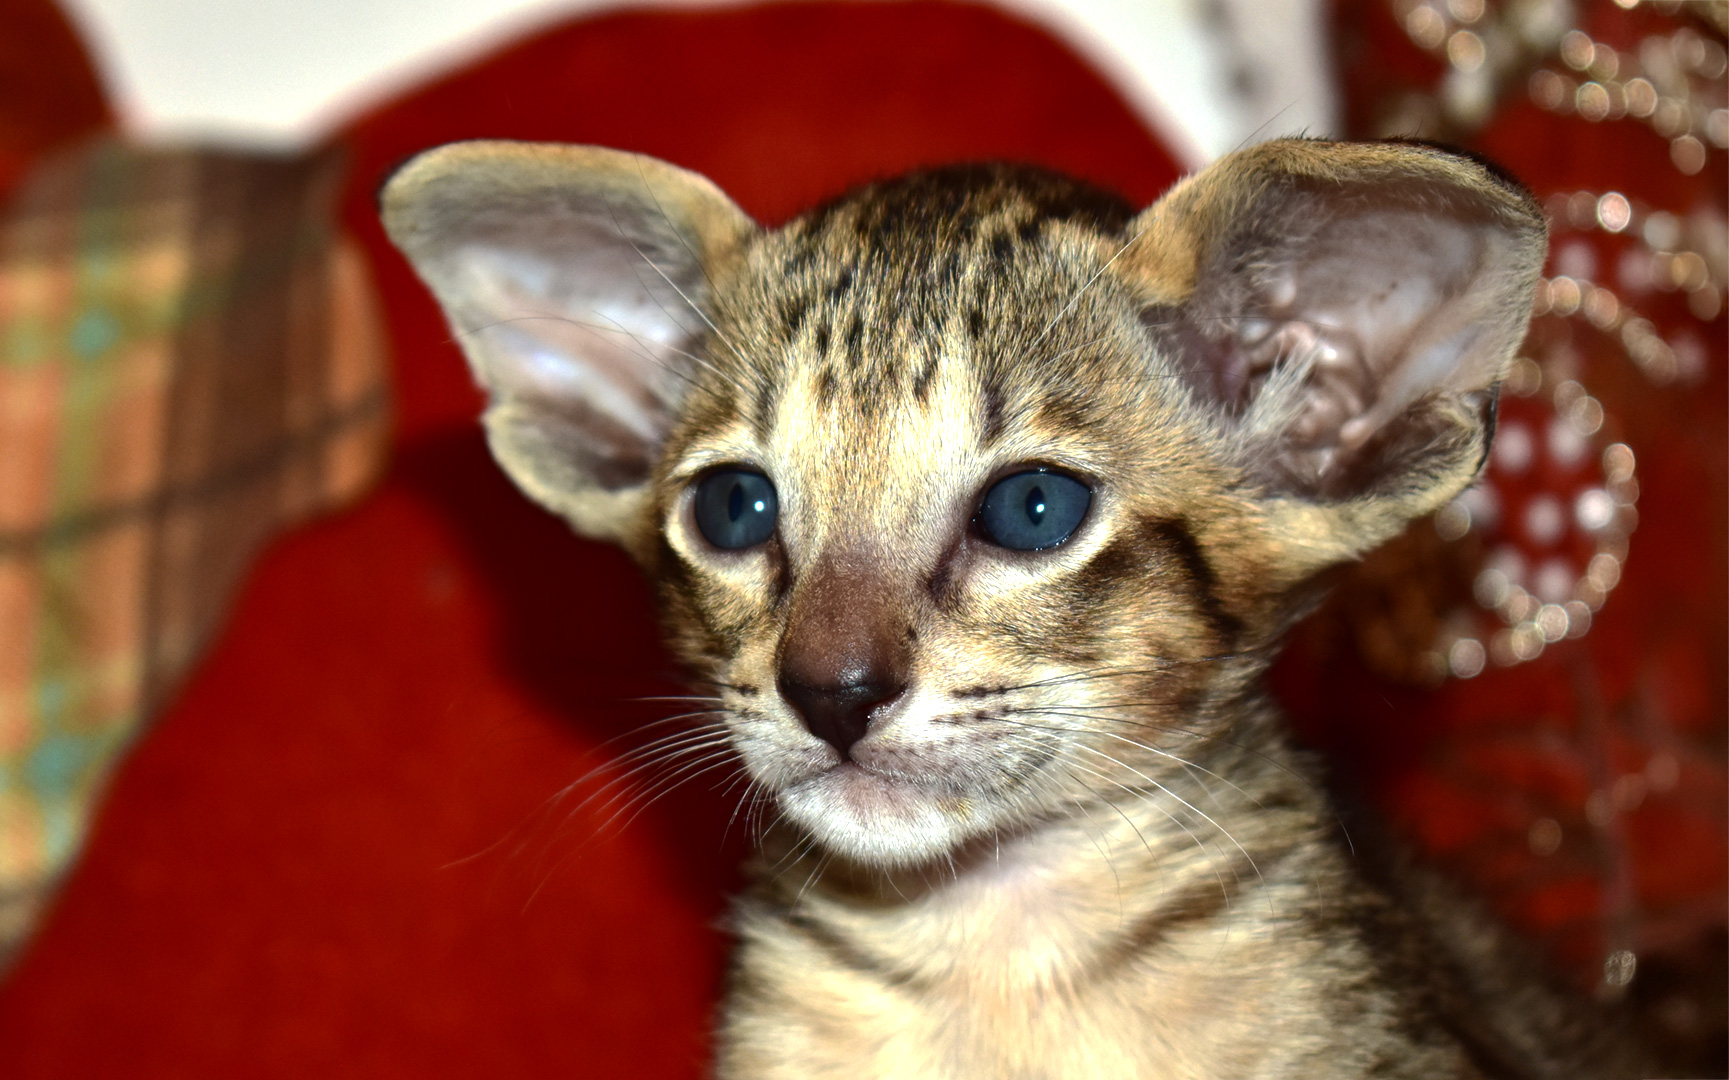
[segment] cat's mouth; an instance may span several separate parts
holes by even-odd
[[[889,773],[849,758],[836,764],[814,778],[826,785],[836,798],[864,813],[892,813],[906,808],[910,801],[927,802],[933,795],[924,785],[905,777]]]
[[[939,856],[963,837],[971,809],[968,800],[952,788],[850,759],[838,762],[778,793],[782,809],[829,849],[870,864],[903,865]]]
[[[912,804],[929,802],[935,795],[929,784],[871,763],[848,758],[823,768],[782,792],[783,800],[789,796],[818,796],[840,808],[851,810],[863,815],[893,814],[904,810]]]

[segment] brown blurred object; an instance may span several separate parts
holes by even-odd
[[[48,155],[30,170],[0,217],[0,973],[75,859],[113,765],[180,684],[222,623],[238,586],[262,546],[281,529],[357,498],[382,470],[387,432],[387,370],[380,317],[363,254],[335,223],[345,158],[338,150],[289,159],[197,150],[143,150],[103,137]]]
[[[66,17],[48,0],[0,0],[0,199],[8,193],[29,163],[41,153],[114,126],[114,117],[104,97],[97,74]]]
[[[114,764],[179,685],[220,625],[243,574],[269,537],[290,524],[356,497],[382,468],[388,409],[383,333],[364,257],[335,222],[346,159],[339,150],[293,158],[135,147],[108,136],[115,120],[70,21],[49,0],[0,0],[0,975],[27,938],[77,856]]]

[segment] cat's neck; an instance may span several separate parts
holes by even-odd
[[[1263,928],[1301,916],[1336,889],[1339,846],[1313,840],[1338,828],[1295,754],[1277,737],[1257,737],[1148,777],[1149,782],[1073,803],[1073,813],[1051,817],[1015,834],[979,838],[939,863],[893,873],[844,865],[814,853],[762,865],[758,887],[744,903],[799,934],[823,936],[831,953],[857,952],[856,963],[891,983],[943,986],[955,994],[1042,993],[1044,989],[1114,981],[1113,966],[1167,947],[1165,942],[1218,936],[1220,949],[1255,935],[1236,925],[1244,920]]]

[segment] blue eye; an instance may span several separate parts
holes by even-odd
[[[1017,550],[1042,550],[1058,546],[1068,539],[1083,519],[1090,505],[1091,491],[1082,483],[1065,475],[1044,471],[1030,471],[1010,476],[993,485],[986,493],[975,521],[985,538],[1002,547]]]
[[[728,469],[709,474],[697,484],[694,503],[694,516],[699,531],[715,547],[727,550],[743,549],[762,543],[773,535],[777,519],[778,503],[774,486],[768,478],[760,473],[734,469]]]

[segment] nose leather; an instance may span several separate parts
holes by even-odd
[[[864,736],[869,729],[872,712],[900,696],[905,687],[884,681],[870,681],[829,688],[810,686],[788,680],[783,676],[779,683],[780,692],[799,714],[808,730],[833,746],[846,758],[851,746]]]
[[[909,665],[906,612],[882,561],[852,552],[823,557],[795,590],[789,619],[781,641],[777,682],[782,697],[795,710],[809,731],[835,747],[844,759],[884,709],[906,690]]]

